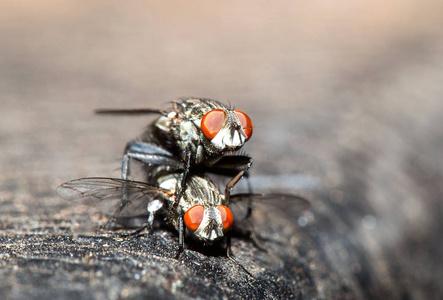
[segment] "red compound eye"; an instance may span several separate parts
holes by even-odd
[[[223,229],[226,230],[230,229],[232,226],[234,222],[234,217],[232,212],[229,207],[222,205],[220,205],[216,207],[219,211],[220,212],[223,224]]]
[[[241,124],[244,132],[248,140],[252,135],[253,131],[253,125],[252,121],[249,116],[245,113],[241,111],[237,110],[235,110],[235,112],[240,121]]]
[[[206,113],[203,117],[201,121],[201,129],[206,138],[210,140],[212,140],[222,128],[225,122],[226,116],[224,111],[220,109],[215,109]]]
[[[184,222],[186,226],[189,230],[194,231],[198,228],[203,218],[204,214],[204,207],[201,205],[196,205],[188,209],[184,215]]]

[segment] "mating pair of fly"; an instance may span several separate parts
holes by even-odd
[[[166,111],[154,109],[107,109],[97,110],[97,114],[132,115],[157,114],[158,116],[147,128],[141,137],[127,144],[122,160],[121,169],[121,179],[100,177],[76,179],[62,184],[57,190],[63,198],[86,200],[96,203],[111,200],[119,200],[111,219],[118,223],[128,219],[142,216],[145,220],[144,225],[135,230],[131,235],[136,235],[152,228],[155,219],[161,217],[167,225],[172,225],[179,233],[177,258],[184,249],[185,237],[195,239],[206,245],[218,243],[225,245],[227,257],[233,259],[231,251],[231,233],[238,232],[245,235],[255,242],[254,234],[248,221],[252,212],[252,201],[273,201],[292,200],[298,206],[306,208],[309,203],[299,196],[288,194],[253,194],[248,183],[249,193],[231,194],[232,189],[242,177],[248,177],[248,171],[252,164],[252,160],[249,156],[237,153],[253,134],[253,123],[247,114],[215,100],[204,98],[182,98],[173,102],[171,108]],[[147,178],[145,182],[129,180],[131,160],[140,161],[145,168]],[[230,178],[223,191],[207,176],[208,172]],[[246,212],[242,218],[230,209],[237,204],[244,204]]]

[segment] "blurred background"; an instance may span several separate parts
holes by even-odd
[[[64,206],[55,196],[54,187],[66,179],[88,176],[117,176],[120,156],[126,142],[140,134],[150,118],[110,118],[93,116],[93,109],[100,107],[168,107],[168,102],[182,96],[208,97],[230,102],[250,114],[255,124],[254,136],[245,149],[256,159],[253,174],[259,178],[279,178],[275,184],[298,190],[315,188],[321,194],[313,205],[336,226],[319,226],[321,245],[338,277],[345,278],[358,295],[369,298],[381,295],[405,299],[427,299],[443,297],[443,273],[441,233],[443,229],[443,162],[442,158],[443,134],[443,2],[438,0],[366,1],[108,1],[4,1],[0,3],[0,195],[3,229],[9,226],[29,228],[51,216],[54,210]]]

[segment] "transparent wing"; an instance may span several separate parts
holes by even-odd
[[[83,178],[73,180],[62,184],[57,188],[57,192],[62,198],[73,201],[80,201],[93,207],[103,213],[116,217],[128,217],[141,215],[146,212],[147,205],[151,200],[158,199],[163,201],[172,195],[168,190],[163,189],[149,185],[143,182],[133,181],[114,178],[95,177]]]
[[[265,202],[272,202],[275,204],[283,203],[290,204],[292,208],[295,206],[301,209],[308,209],[310,206],[310,202],[305,198],[299,195],[292,194],[288,193],[237,193],[239,194],[234,194],[229,197],[232,202],[242,202],[251,201],[258,202],[256,201]]]
[[[310,201],[299,195],[284,193],[243,193],[231,195],[230,200],[231,201],[230,206],[234,214],[235,218],[238,222],[247,218],[249,213],[248,210],[249,204],[253,210],[258,209],[264,212],[276,209],[288,215],[294,216],[298,216],[310,208]]]

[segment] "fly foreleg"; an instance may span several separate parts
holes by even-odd
[[[230,179],[225,188],[225,194],[224,192],[225,197],[225,201],[229,204],[230,199],[230,195],[231,191],[243,176],[245,176],[247,173],[252,164],[252,161],[250,161],[243,170],[239,171],[234,177]]]
[[[249,219],[251,217],[253,208],[252,205],[252,200],[253,199],[249,198],[247,200],[247,210],[246,214],[245,219]],[[245,179],[247,183],[247,187],[248,191],[249,194],[253,194],[253,189],[249,178],[250,174],[248,170],[244,175]]]
[[[178,259],[184,250],[184,242],[185,230],[182,210],[179,206],[180,201],[186,189],[187,178],[188,178],[191,166],[192,153],[189,148],[186,153],[186,157],[185,166],[183,171],[181,180],[180,185],[175,194],[175,201],[173,205],[173,209],[178,210],[178,224],[179,240],[178,251],[176,257]]]
[[[183,170],[181,179],[180,184],[175,194],[175,201],[172,208],[176,209],[178,208],[180,201],[186,189],[187,178],[188,178],[190,172],[192,156],[192,153],[189,148],[186,152],[186,158],[185,165]]]

